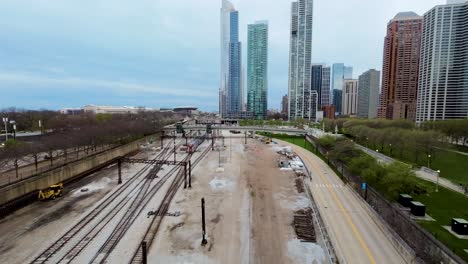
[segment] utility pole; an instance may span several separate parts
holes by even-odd
[[[187,187],[187,164],[185,161],[184,166],[184,189],[188,188]]]
[[[176,143],[176,138],[174,137],[173,145],[174,157],[174,162],[176,162],[176,146],[175,141]]]
[[[5,141],[9,140],[8,139],[8,129],[7,122],[8,124],[8,120],[7,116],[6,119],[4,116],[3,120],[5,127]]]
[[[146,241],[142,241],[141,245],[142,249],[142,262],[143,264],[147,264],[147,243]]]
[[[121,166],[122,161],[120,157],[117,162],[118,162],[118,184],[121,184],[122,183]]]
[[[189,158],[189,188],[191,188],[191,169],[192,171],[191,166],[191,161]]]
[[[202,214],[202,240],[201,244],[204,245],[208,244],[207,243],[207,241],[205,237],[206,233],[205,222],[205,202],[204,198],[201,198]]]
[[[39,119],[38,124],[41,134],[42,136],[43,132],[42,121],[40,120]]]

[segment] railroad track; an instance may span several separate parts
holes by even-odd
[[[109,207],[109,205],[134,183],[142,175],[147,172],[151,165],[146,165],[127,181],[123,184],[103,201],[100,203],[90,212],[45,250],[30,263],[45,263],[51,259],[55,255],[71,240],[79,234],[88,224],[99,216],[102,211]],[[120,211],[118,207],[122,208],[128,203],[129,199],[125,198],[121,202],[114,206],[106,216],[109,220]],[[168,147],[163,149],[155,158],[155,160],[163,158],[165,159],[169,158],[173,151],[169,146],[172,143],[168,143]],[[88,243],[83,242],[81,241],[73,247],[77,255]],[[141,185],[147,177],[145,177],[137,183],[137,186]],[[169,149],[172,151],[168,153]],[[94,230],[95,226],[90,232]],[[181,142],[178,146],[182,144]]]
[[[149,202],[164,184],[173,174],[175,172],[179,169],[178,175],[183,175],[183,168],[173,167],[170,171],[155,184],[144,196],[143,200],[136,200],[136,205],[132,210],[121,219],[119,223],[114,229],[112,233],[105,242],[100,248],[91,261],[93,263],[103,263],[108,258],[112,251],[126,232],[134,222],[139,215]],[[205,138],[201,137],[201,141],[195,140],[197,147],[202,143]],[[186,162],[191,158],[190,153],[181,161]],[[182,176],[177,178],[183,178]]]
[[[146,241],[148,250],[150,248],[153,241],[159,229],[163,219],[167,212],[172,201],[178,190],[181,186],[183,182],[183,173],[181,170],[176,176],[172,182],[161,203],[155,214],[155,216],[148,227],[142,240],[140,241]],[[140,243],[133,256],[130,263],[137,263],[139,264],[143,262],[143,253],[141,247],[140,248],[141,243]],[[201,154],[192,164],[193,169],[204,157],[210,150],[211,146],[208,146]],[[190,159],[191,155],[186,158]]]

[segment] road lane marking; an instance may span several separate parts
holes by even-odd
[[[364,250],[371,263],[376,264],[375,258],[373,256],[356,227],[355,225],[348,214],[344,208],[344,207],[338,198],[334,190],[328,186],[327,187],[332,195],[332,196],[339,207],[341,212],[344,214],[345,218],[351,227],[352,230],[355,236],[358,240],[361,246]],[[322,173],[320,169],[319,168],[317,173],[322,180],[324,181],[329,185],[330,185],[330,181],[324,177],[323,177]],[[313,168],[317,170],[317,166],[314,166],[314,161],[306,155],[304,155],[305,156],[304,158],[308,160]]]

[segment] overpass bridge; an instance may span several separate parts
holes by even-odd
[[[309,132],[303,129],[291,128],[282,128],[267,126],[259,127],[261,126],[230,126],[216,125],[212,125],[212,130],[232,130],[243,131],[262,132],[281,133],[297,135],[305,135]],[[208,127],[205,125],[183,125],[183,129],[186,131],[205,131]],[[163,132],[171,132],[176,130],[176,125],[172,125],[164,127]]]

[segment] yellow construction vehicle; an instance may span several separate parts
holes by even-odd
[[[265,144],[269,144],[272,143],[272,139],[271,138],[267,138],[266,140],[265,138]]]
[[[52,185],[48,188],[43,190],[40,190],[38,194],[38,198],[39,200],[56,199],[56,197],[61,196],[62,196],[63,183],[58,183],[58,184]]]

